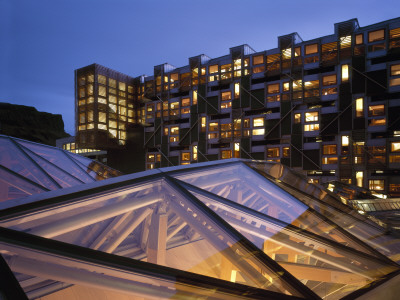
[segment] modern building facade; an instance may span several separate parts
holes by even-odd
[[[231,48],[228,55],[216,58],[201,55],[190,57],[188,65],[177,68],[169,64],[156,65],[152,76],[130,77],[96,64],[75,71],[77,143],[79,147],[110,150],[109,162],[115,157],[129,158],[136,167],[148,169],[231,158],[244,158],[279,162],[307,175],[310,181],[320,183],[335,180],[360,186],[394,197],[400,194],[400,17],[364,27],[360,27],[356,19],[334,24],[334,34],[305,41],[296,33],[279,36],[277,48],[259,52],[246,45]]]

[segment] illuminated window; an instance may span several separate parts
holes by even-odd
[[[355,44],[358,45],[363,44],[363,34],[359,34],[355,36]]]
[[[263,64],[264,62],[264,55],[260,55],[256,56],[253,56],[253,65]]]
[[[232,123],[228,123],[226,124],[221,124],[221,130],[220,128],[221,134],[221,138],[230,138],[232,135]]]
[[[308,125],[304,125],[304,131],[314,131],[319,130],[319,124],[306,124]]]
[[[375,179],[373,180],[369,180],[369,189],[372,190],[376,191],[380,191],[384,190],[384,180],[382,179]]]
[[[368,116],[381,116],[385,115],[385,105],[383,104],[379,105],[372,105],[368,107]]]
[[[201,117],[201,132],[205,132],[206,130],[206,117]]]
[[[193,103],[191,104],[195,105],[197,104],[198,98],[198,94],[197,90],[193,90],[192,95],[192,99],[193,101],[192,100]]]
[[[240,83],[235,83],[234,88],[234,93],[235,99],[239,98],[240,94]]]
[[[300,113],[296,113],[295,115],[294,113],[294,123],[296,124],[301,123],[301,114]]]
[[[179,133],[179,127],[175,126],[177,127],[171,127],[170,130],[170,135],[178,135]]]
[[[185,98],[181,100],[181,114],[185,114],[190,113],[190,98]]]
[[[193,160],[197,160],[198,156],[197,157],[198,151],[197,146],[193,146]]]
[[[171,102],[170,104],[170,108],[169,115],[171,116],[175,116],[179,115],[179,102]]]
[[[222,150],[221,153],[221,159],[228,159],[232,158],[232,151],[230,150]]]
[[[389,162],[392,163],[400,163],[400,155],[395,155],[391,154],[389,157]]]
[[[101,84],[106,85],[106,77],[102,75],[98,74],[98,83]]]
[[[113,88],[117,88],[116,87],[117,83],[116,85],[116,80],[114,79],[109,78],[109,86]]]
[[[87,95],[93,95],[93,84],[88,84],[86,88],[87,88]]]
[[[221,99],[222,101],[231,100],[231,92],[229,91],[227,92],[222,92],[221,95]]]
[[[341,71],[342,77],[342,81],[347,81],[349,78],[349,66],[347,65],[342,65]]]
[[[332,75],[323,76],[323,84],[324,86],[333,85],[337,84],[337,78],[336,74]]]
[[[173,83],[179,80],[179,73],[172,73],[170,76],[170,82]]]
[[[247,118],[243,120],[243,128],[250,128],[250,119]]]
[[[400,192],[400,184],[389,184],[389,192],[391,193],[395,193],[399,194]]]
[[[280,92],[280,87],[279,83],[275,83],[277,84],[272,84],[268,85],[267,90],[268,88],[268,92],[269,94],[278,93]]]
[[[86,84],[86,81],[85,76],[81,76],[83,77],[79,77],[78,82],[79,85],[81,86]]]
[[[340,45],[341,49],[343,49],[351,47],[351,36],[345,36],[340,39]]]
[[[391,65],[390,68],[390,74],[391,76],[395,76],[400,75],[400,64],[396,64],[398,65]]]
[[[218,65],[211,65],[213,66],[209,66],[209,74],[219,73],[218,72]]]
[[[270,158],[276,157],[280,157],[280,149],[279,147],[275,147],[273,148],[268,148],[267,151],[267,157]]]
[[[357,171],[356,174],[356,178],[357,186],[362,187],[363,187],[363,171]]]
[[[312,44],[310,45],[306,45],[305,48],[305,53],[306,55],[311,54],[318,53],[318,44]]]
[[[349,146],[349,136],[342,136],[342,146]]]
[[[337,164],[338,158],[336,157],[323,157],[322,160],[322,164]]]
[[[393,78],[395,79],[390,79],[390,86],[399,86],[400,84],[400,78]]]
[[[283,85],[283,91],[289,91],[290,89],[290,87],[289,82],[284,82]]]
[[[227,65],[222,65],[221,68],[221,80],[227,79],[231,78],[232,65],[230,64],[225,64]]]
[[[305,122],[314,122],[318,121],[319,115],[319,113],[317,112],[306,112],[305,115]]]
[[[102,111],[98,112],[99,123],[100,122],[105,123],[106,121],[106,113],[104,112],[100,112]]]
[[[294,90],[298,90],[302,89],[302,80],[295,80],[297,81],[293,81],[293,90],[296,91]]]
[[[260,117],[262,118],[254,118],[253,121],[253,127],[260,127],[264,126],[264,118]]]
[[[384,40],[385,36],[384,30],[382,29],[383,30],[379,30],[373,31],[368,33],[368,41],[369,43],[377,41]]]
[[[218,131],[219,124],[217,123],[219,122],[210,122],[209,125],[209,131]]]
[[[191,155],[191,153],[189,152],[182,152],[181,155],[181,161],[190,161]]]
[[[285,157],[289,157],[290,155],[290,148],[288,147],[283,147],[282,150],[282,156]]]
[[[240,158],[240,143],[235,143],[234,146],[234,157],[236,158]]]
[[[378,119],[373,119],[369,120],[369,126],[379,126],[386,125],[386,118],[380,118]]]
[[[263,135],[265,134],[265,130],[263,129],[253,129],[252,131],[252,135]]]
[[[148,154],[147,157],[147,162],[155,162],[155,154]]]
[[[85,121],[85,113],[80,113],[79,116],[79,123],[85,123],[86,119]]]
[[[240,70],[241,68],[241,61],[242,61],[239,57],[239,59],[234,60],[234,70]]]
[[[333,155],[337,154],[337,145],[323,145],[323,154],[326,155]]]
[[[400,152],[400,142],[396,142],[398,141],[394,142],[391,142],[391,152]]]
[[[356,104],[356,117],[363,117],[364,113],[363,106],[363,98],[359,98],[355,100]]]
[[[259,67],[254,67],[253,70],[254,75],[256,73],[260,73],[265,71],[265,67],[263,66],[257,66]]]
[[[283,49],[282,52],[282,59],[291,59],[291,55],[292,51],[291,51],[292,49],[290,48],[286,48],[288,49]]]

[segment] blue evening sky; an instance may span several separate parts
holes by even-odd
[[[203,53],[211,57],[217,57],[228,54],[231,47],[247,43],[257,51],[265,50],[277,47],[277,36],[297,31],[304,41],[333,33],[335,23],[358,17],[361,27],[400,16],[400,0],[305,0],[301,1],[239,0],[204,0],[200,1],[178,0],[0,0],[0,102],[5,102],[33,106],[40,111],[62,114],[67,133],[74,134],[74,70],[93,63],[97,63],[134,77],[143,74],[152,75],[153,66],[167,62],[178,67],[188,65],[188,58]]]

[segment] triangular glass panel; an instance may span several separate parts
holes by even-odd
[[[73,176],[67,173],[66,172],[55,165],[42,158],[23,146],[22,146],[26,154],[32,158],[43,170],[47,172],[47,174],[51,176],[62,188],[70,187],[79,184],[84,183]]]
[[[9,278],[15,277],[19,284],[18,288],[23,287],[19,299],[23,297],[24,292],[29,299],[97,299],[106,297],[112,299],[126,300],[131,299],[200,299],[231,300],[242,299],[253,300],[257,299],[286,300],[292,300],[300,298],[243,285],[149,263],[113,255],[31,235],[13,230],[0,228],[0,245],[5,261],[13,273],[7,271]]]
[[[20,140],[16,140],[20,145],[24,146],[36,154],[63,169],[70,174],[75,177],[86,183],[95,181],[91,176],[90,176],[73,161],[69,156],[65,154],[63,150],[55,148],[34,143],[26,141]]]
[[[322,298],[338,299],[375,281],[381,279],[386,275],[400,269],[396,264],[380,260],[373,256],[367,255],[353,249],[303,230],[267,216],[185,183],[180,183],[206,205],[268,255],[274,259],[283,267]]]
[[[333,222],[356,237],[366,242],[370,246],[395,261],[400,262],[400,239],[393,237],[395,236],[388,235],[386,229],[365,216],[361,215],[357,211],[342,203],[338,199],[334,198],[325,192],[313,186],[311,186],[302,178],[291,170],[283,166],[278,164],[273,167],[266,163],[249,163],[252,167],[257,169],[269,181],[271,177],[271,173],[280,178],[273,183],[286,191]],[[307,193],[303,192],[308,189]],[[279,167],[279,171],[275,170]],[[311,193],[310,189],[314,190]]]
[[[188,171],[175,172],[171,174],[173,177],[225,198],[274,218],[295,226],[312,232],[316,234],[333,240],[369,254],[382,257],[379,253],[366,245],[331,221],[310,208],[299,200],[272,182],[263,177],[241,162],[236,162],[228,164],[196,169]]]
[[[298,282],[287,272],[255,247],[243,241],[243,237],[235,231],[226,227],[225,223],[219,224],[220,220],[215,214],[189,193],[176,188],[159,175],[150,179],[128,180],[129,176],[120,177],[121,182],[102,185],[98,183],[86,185],[81,193],[77,192],[60,196],[63,201],[53,197],[42,210],[38,209],[40,203],[36,202],[34,211],[28,213],[24,210],[18,218],[14,212],[12,219],[6,220],[3,216],[2,226],[36,235],[90,248],[130,258],[149,262],[181,270],[280,293],[298,296],[313,296],[314,294]]]
[[[8,138],[0,137],[0,165],[34,182],[39,184],[44,187],[51,190],[59,189],[59,186],[36,164],[21,150]]]
[[[0,166],[0,202],[16,199],[28,196],[34,194],[41,193],[47,191],[49,190],[33,182],[28,180],[23,177],[18,175],[15,173]]]

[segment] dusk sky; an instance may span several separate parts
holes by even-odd
[[[189,57],[201,54],[216,57],[228,54],[231,47],[247,43],[258,52],[277,47],[277,36],[297,31],[304,41],[334,33],[334,23],[357,18],[361,27],[400,16],[400,0],[379,1],[359,0],[260,1],[229,0],[197,1],[160,0],[156,1],[110,0],[0,0],[0,102],[5,102],[33,106],[39,110],[62,115],[67,133],[74,134],[74,70],[93,63],[97,63],[134,77],[144,74],[152,75],[153,66],[167,62],[177,67],[187,65]]]

